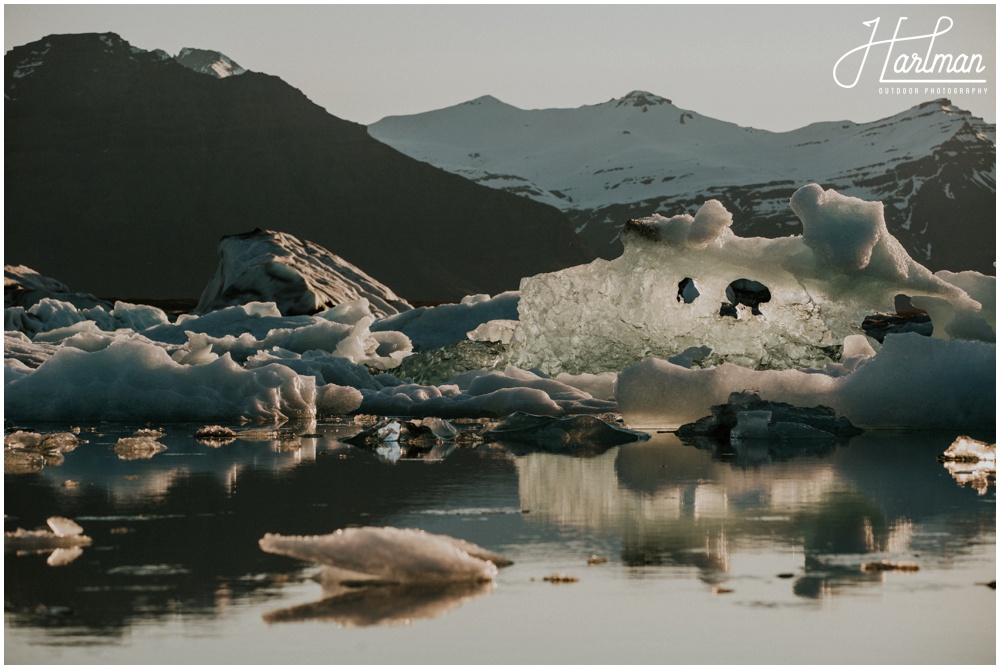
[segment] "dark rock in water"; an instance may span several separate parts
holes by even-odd
[[[574,415],[559,418],[516,412],[485,430],[482,435],[485,440],[499,442],[515,452],[542,451],[586,456],[599,454],[615,446],[650,439],[647,433],[631,430],[613,425],[593,415]]]
[[[787,403],[762,400],[755,392],[742,391],[732,393],[727,404],[712,406],[712,415],[680,427],[676,433],[682,440],[703,437],[726,442],[758,439],[795,440],[834,440],[851,437],[861,433],[846,417],[837,417],[833,409],[824,406],[808,407],[797,407]]]

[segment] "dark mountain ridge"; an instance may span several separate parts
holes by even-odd
[[[478,292],[494,293],[517,287],[521,277],[588,261],[594,256],[575,236],[567,217],[554,208],[481,186],[412,159],[369,137],[364,126],[335,118],[278,77],[252,72],[221,78],[192,71],[161,51],[143,51],[111,34],[52,35],[9,51],[5,57],[6,262],[24,264],[82,290],[105,296],[196,297],[214,273],[219,238],[259,227],[281,230],[321,244],[412,300],[447,300]]]

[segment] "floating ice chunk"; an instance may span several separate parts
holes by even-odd
[[[959,484],[972,487],[982,495],[987,493],[991,483],[995,484],[996,478],[996,446],[964,436],[959,436],[942,455],[938,458],[952,476]]]
[[[488,582],[494,579],[498,567],[511,563],[499,555],[472,543],[442,535],[431,534],[420,530],[389,527],[344,528],[326,536],[285,536],[267,533],[259,542],[262,550],[324,565],[327,569],[323,579],[328,583],[442,584],[460,582]]]
[[[711,369],[692,370],[651,358],[622,372],[617,380],[617,404],[626,422],[635,427],[675,428],[704,416],[712,405],[724,403],[732,392],[753,388],[764,399],[801,406],[825,405],[861,428],[937,429],[991,426],[995,421],[996,376],[996,345],[981,342],[932,339],[913,334],[888,336],[881,350],[852,372],[838,377],[795,370],[755,371],[727,363]]]
[[[517,320],[519,293],[514,290],[491,297],[487,295],[466,296],[459,304],[446,304],[435,307],[421,307],[376,321],[372,326],[372,331],[394,330],[406,334],[413,343],[415,352],[426,351],[454,344],[467,338],[467,333],[490,321],[499,320]]]
[[[668,359],[704,345],[713,350],[700,366],[728,362],[754,369],[821,368],[839,357],[838,347],[847,335],[857,334],[866,315],[893,309],[896,294],[927,300],[935,337],[994,340],[994,328],[979,304],[959,287],[936,276],[913,260],[886,229],[881,203],[856,200],[810,183],[792,197],[792,208],[803,220],[803,236],[772,239],[733,236],[719,203],[706,203],[695,217],[683,216],[668,219],[658,216],[628,222],[621,232],[624,250],[620,257],[526,278],[521,283],[518,326],[513,339],[511,360],[521,368],[537,368],[546,373],[619,371],[648,357]],[[748,305],[748,297],[736,294],[753,285],[761,297]],[[698,296],[684,288],[694,285]]]
[[[992,462],[995,469],[996,455],[996,445],[973,439],[967,436],[959,436],[939,458],[943,461],[986,462]]]
[[[259,229],[251,232],[223,237],[219,245],[220,265],[215,275],[203,292],[196,311],[202,313],[252,301],[276,302],[280,312],[285,315],[312,314],[324,309],[363,298],[369,301],[372,311],[377,315],[387,315],[410,309],[410,304],[394,295],[393,291],[358,268],[313,242],[299,240],[290,234]]]
[[[283,420],[291,418],[311,418],[315,416],[316,381],[310,377],[301,377],[289,368],[278,365],[269,365],[255,369],[243,369],[227,355],[205,365],[182,365],[172,360],[164,348],[136,341],[120,340],[100,351],[89,353],[65,347],[31,373],[13,380],[5,379],[4,397],[6,416],[17,419],[61,421],[78,420],[152,420],[165,422],[188,420]]]
[[[20,552],[45,552],[61,548],[72,549],[70,548],[92,545],[92,539],[83,534],[83,528],[73,521],[62,517],[51,517],[46,521],[50,529],[32,530],[18,529],[12,532],[4,532],[4,549]],[[60,564],[66,564],[62,555],[61,556]]]
[[[166,446],[158,442],[155,438],[142,436],[143,437],[136,437],[120,438],[117,442],[113,449],[121,460],[131,460],[150,459],[155,455],[167,449]]]
[[[506,345],[510,343],[518,324],[518,320],[508,319],[497,319],[481,324],[467,333],[467,337],[473,341],[499,342]]]
[[[589,415],[577,415],[558,418],[517,412],[490,426],[482,435],[485,440],[504,443],[529,444],[541,450],[563,453],[595,454],[614,446],[650,439],[648,434],[613,425],[595,416]]]

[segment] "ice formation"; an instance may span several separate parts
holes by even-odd
[[[917,429],[990,427],[995,423],[996,387],[996,344],[974,341],[940,340],[913,334],[891,335],[876,356],[845,361],[833,374],[796,370],[752,370],[728,362],[711,369],[686,369],[652,357],[623,371],[617,379],[617,404],[627,424],[633,427],[657,427],[673,429],[701,418],[710,406],[724,403],[732,392],[752,389],[766,400],[802,406],[828,406],[860,428]]]
[[[60,281],[42,275],[30,268],[22,265],[4,265],[4,284],[5,308],[19,306],[25,308],[31,307],[43,298],[52,298],[71,303],[78,307],[85,308],[108,304],[90,294],[71,292],[67,286]]]
[[[248,302],[274,302],[283,315],[313,314],[318,311],[363,298],[369,299],[373,313],[380,316],[394,314],[411,308],[409,304],[395,295],[393,291],[358,268],[315,243],[300,240],[286,233],[257,229],[251,232],[223,237],[219,245],[220,263],[218,270],[203,292],[196,311],[202,313]]]
[[[541,416],[517,412],[490,426],[483,433],[483,439],[504,443],[529,444],[549,451],[585,454],[623,444],[647,440],[650,435],[611,424],[593,415],[577,415],[562,417]]]
[[[343,529],[323,536],[285,536],[267,533],[259,542],[262,550],[324,565],[323,583],[358,584],[443,584],[459,582],[486,582],[494,580],[498,567],[511,564],[499,555],[469,542],[443,535],[431,534],[420,530],[389,527],[363,527]]]
[[[75,450],[80,442],[75,434],[64,432],[43,434],[19,430],[5,435],[4,444],[4,474],[18,474],[39,472],[46,466],[60,465],[64,460],[63,453]]]
[[[914,305],[930,313],[936,338],[995,340],[992,314],[962,288],[916,263],[886,229],[881,202],[864,202],[809,183],[791,197],[791,207],[802,222],[804,235],[774,239],[736,237],[731,231],[732,215],[717,201],[706,202],[695,215],[655,216],[629,222],[620,234],[625,246],[622,256],[521,280],[520,325],[514,337],[515,364],[549,373],[618,371],[649,357],[668,358],[705,345],[713,350],[700,366],[731,362],[754,370],[820,367],[835,359],[846,336],[861,333],[860,325],[867,314],[893,309],[896,294],[912,296]],[[990,286],[996,279],[980,275],[956,281],[968,286],[977,281]]]
[[[514,290],[491,297],[487,295],[466,296],[460,303],[440,305],[432,308],[421,307],[376,321],[372,326],[373,331],[388,330],[402,332],[413,342],[414,350],[419,352],[439,348],[457,343],[467,338],[469,332],[488,322],[498,320],[516,320],[518,316],[518,306],[519,294]]]
[[[967,436],[959,436],[939,458],[947,470],[958,483],[972,487],[982,495],[988,492],[990,484],[995,484],[996,478],[996,445],[973,439]]]
[[[49,529],[33,530],[16,529],[16,531],[4,533],[4,543],[5,551],[30,552],[52,552],[47,562],[51,566],[63,566],[82,554],[82,547],[91,545],[93,539],[83,534],[83,528],[70,519],[54,516],[47,519]]]
[[[725,404],[711,406],[712,414],[693,423],[683,425],[677,432],[680,438],[686,440],[705,438],[726,442],[753,439],[763,439],[780,441],[809,439],[832,440],[853,436],[861,432],[842,417],[838,418],[832,409],[823,406],[805,407],[795,407],[790,404],[763,400],[755,392],[732,392]]]

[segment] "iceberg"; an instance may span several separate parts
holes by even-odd
[[[631,427],[673,429],[700,419],[711,405],[724,404],[731,393],[752,389],[763,399],[801,406],[824,405],[862,429],[941,429],[991,427],[995,424],[996,388],[996,345],[977,341],[939,340],[910,333],[888,336],[882,350],[849,373],[838,376],[799,370],[754,370],[729,363],[710,369],[687,369],[652,357],[621,372],[617,385],[618,409]]]
[[[384,316],[412,309],[408,303],[395,295],[393,291],[358,268],[315,243],[300,240],[290,234],[257,228],[252,232],[222,237],[219,246],[220,264],[215,275],[203,291],[195,312],[204,313],[249,302],[273,302],[283,315],[312,314],[325,309],[363,298],[368,300],[374,314]]]
[[[622,370],[651,357],[666,359],[706,345],[712,353],[698,362],[701,368],[729,363],[756,370],[819,368],[837,359],[845,337],[860,333],[865,316],[894,308],[896,295],[910,296],[914,306],[930,313],[935,338],[995,341],[993,310],[985,310],[959,283],[983,297],[994,277],[935,275],[912,259],[886,228],[881,202],[865,202],[809,183],[791,196],[790,207],[802,222],[803,235],[773,239],[737,237],[731,230],[732,216],[718,201],[705,202],[695,215],[655,216],[627,222],[620,234],[625,250],[617,260],[603,260],[521,280],[518,325],[512,343],[514,364],[552,374],[564,371],[574,373]]]

